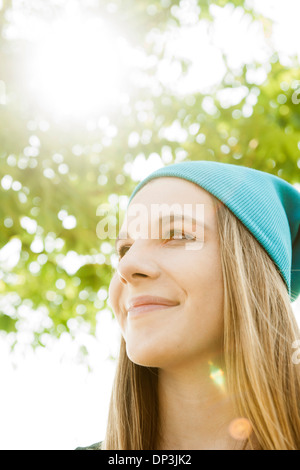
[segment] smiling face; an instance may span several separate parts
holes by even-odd
[[[126,233],[128,238],[117,241],[117,249],[124,248],[117,271],[112,278],[109,288],[109,299],[121,329],[126,345],[127,355],[132,362],[145,366],[163,368],[197,364],[201,357],[213,357],[221,352],[223,341],[223,282],[215,208],[211,194],[191,182],[175,177],[165,177],[152,180],[140,189],[130,203],[125,220],[119,233]],[[128,315],[127,308],[131,298],[142,295],[159,296],[173,301],[178,304],[169,308],[150,310],[135,316]],[[175,204],[182,210],[183,220],[163,222],[160,226],[153,209],[155,204],[160,206],[171,207]],[[130,215],[130,207],[136,204],[141,204],[143,208],[142,226],[143,236],[137,236],[137,232],[130,229],[137,226],[131,223],[136,217]],[[192,216],[197,219],[197,226],[185,219],[186,207],[192,208]],[[205,222],[205,229],[200,225]],[[203,209],[198,212],[199,207]]]

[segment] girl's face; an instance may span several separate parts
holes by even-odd
[[[124,247],[117,271],[112,277],[109,289],[109,299],[119,324],[126,344],[127,354],[131,361],[144,366],[165,368],[195,364],[204,357],[212,357],[221,352],[223,336],[223,283],[215,209],[210,194],[195,184],[176,177],[166,177],[150,180],[134,197],[129,205],[125,219],[120,231],[122,239],[117,242],[117,249]],[[177,305],[163,309],[150,310],[137,316],[128,315],[128,307],[130,299],[141,295],[159,296],[174,301]],[[170,210],[175,203],[180,209],[184,219],[172,222],[172,217],[159,225],[158,218],[164,213],[173,214],[179,211]],[[143,209],[143,215],[130,215],[130,208],[138,203]],[[197,219],[197,226],[184,217],[187,213],[186,208],[192,208],[192,213],[188,213]],[[158,206],[163,208],[157,216],[154,208]],[[133,220],[142,220],[140,228]],[[205,229],[200,225],[205,222]],[[195,242],[190,240],[196,236]]]

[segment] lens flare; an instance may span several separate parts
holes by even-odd
[[[239,440],[244,440],[249,438],[253,430],[252,426],[249,420],[245,418],[237,418],[231,422],[228,429],[230,434],[234,439]]]
[[[224,372],[223,370],[219,368],[214,366],[213,363],[209,362],[210,368],[210,377],[217,386],[223,391],[225,390],[225,379]]]

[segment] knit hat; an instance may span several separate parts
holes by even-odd
[[[243,166],[212,161],[187,161],[166,166],[151,173],[137,185],[130,197],[129,204],[137,192],[150,180],[160,177],[178,177],[197,184],[224,203],[249,230],[264,248],[278,268],[286,284],[290,298],[293,303],[300,293],[300,192],[288,182],[272,174]]]

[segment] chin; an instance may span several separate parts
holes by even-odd
[[[161,354],[154,353],[152,350],[152,352],[135,348],[129,348],[127,344],[126,349],[127,355],[130,360],[134,363],[141,366],[147,367],[151,367],[155,368],[162,367],[165,363]]]

